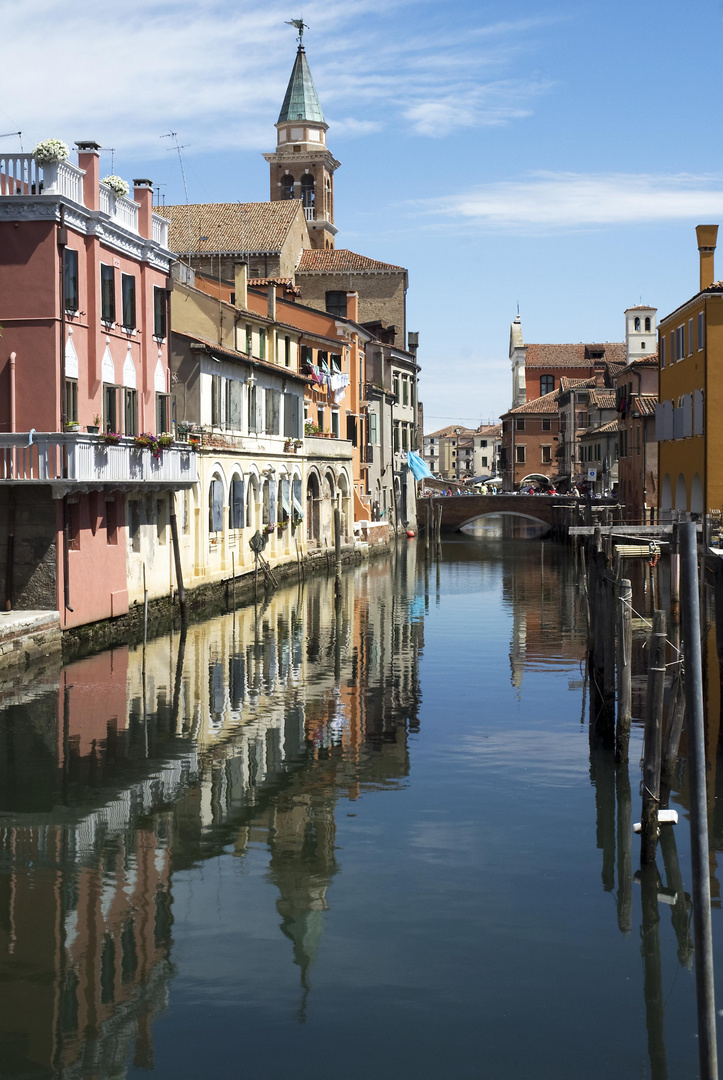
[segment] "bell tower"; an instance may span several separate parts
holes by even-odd
[[[333,248],[337,229],[334,224],[333,175],[340,164],[326,148],[326,134],[328,127],[325,121],[308,64],[303,43],[303,30],[308,27],[299,19],[290,21],[298,30],[298,46],[296,58],[276,126],[277,132],[277,145],[275,153],[267,153],[263,156],[270,166],[270,200],[301,199],[312,248]]]

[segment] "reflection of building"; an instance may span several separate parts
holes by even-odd
[[[524,671],[532,667],[560,664],[567,666],[579,659],[581,635],[584,631],[585,619],[579,604],[575,566],[565,553],[558,553],[546,547],[539,562],[511,562],[504,565],[504,553],[503,558],[505,602],[512,616],[512,626],[510,648],[511,680],[513,686],[521,688]]]
[[[0,1017],[3,1068],[16,1075],[119,1075],[132,1055],[138,1067],[152,1066],[151,1020],[165,1005],[170,972],[172,872],[219,853],[230,842],[241,857],[252,839],[268,845],[270,878],[278,890],[279,929],[289,938],[302,983],[302,1010],[333,877],[340,870],[334,853],[335,811],[339,799],[355,799],[365,787],[397,786],[408,774],[407,731],[416,727],[419,697],[417,667],[422,628],[415,607],[415,549],[412,544],[400,550],[396,575],[403,584],[392,601],[388,565],[372,561],[343,576],[341,594],[335,598],[333,579],[316,578],[303,587],[276,591],[261,608],[250,607],[189,627],[185,635],[154,639],[144,650],[119,648],[69,664],[57,686],[31,688],[0,711],[0,803],[4,826],[0,848],[0,981],[14,990]]]

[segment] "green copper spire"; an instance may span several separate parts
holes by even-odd
[[[306,120],[318,123],[325,124],[325,122],[303,46],[299,45],[295,62],[277,123]]]

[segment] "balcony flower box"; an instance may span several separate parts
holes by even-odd
[[[106,445],[119,445],[121,438],[121,434],[114,432],[106,432],[103,436],[103,440]]]

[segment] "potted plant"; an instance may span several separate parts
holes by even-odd
[[[199,451],[201,444],[201,440],[199,436],[191,435],[189,438],[189,443],[191,450],[195,451]]]
[[[79,430],[79,421],[66,421],[64,425],[65,431],[69,433],[77,433]]]
[[[69,156],[69,146],[59,139],[50,138],[37,143],[32,153],[33,157],[37,164],[42,165],[60,162],[67,160]]]
[[[156,441],[158,446],[162,449],[167,449],[172,446],[174,439],[173,434],[165,432],[157,436]]]
[[[110,174],[103,178],[101,182],[111,190],[116,197],[126,197],[129,193],[130,188],[127,182],[122,178],[114,174]]]
[[[118,433],[109,431],[103,434],[103,439],[106,445],[117,445],[120,443],[121,435]]]
[[[134,447],[141,449],[149,449],[153,458],[157,460],[161,457],[162,449],[155,435],[148,432],[144,432],[134,437]]]
[[[86,429],[88,433],[97,434],[99,431],[100,423],[101,419],[100,414],[96,413],[94,416],[92,425],[86,425]]]

